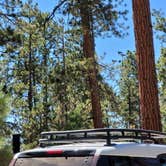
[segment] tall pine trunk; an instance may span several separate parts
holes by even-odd
[[[48,116],[49,112],[48,103],[48,52],[46,44],[46,24],[44,24],[44,30],[43,34],[44,42],[43,57],[43,72],[44,76],[43,85],[44,83],[43,87],[43,91],[44,95],[43,99],[44,115],[44,124],[43,128],[46,130],[50,129],[49,128],[48,123],[49,116],[48,118],[49,114]]]
[[[136,47],[137,57],[138,71],[139,87],[140,105],[141,127],[144,129],[148,129],[161,131],[162,130],[160,113],[158,95],[157,82],[155,66],[154,54],[153,37],[151,20],[150,11],[150,7],[149,0],[133,0],[133,13],[134,25],[135,37]]]
[[[83,51],[84,55],[87,59],[87,60],[91,62],[90,64],[92,65],[88,66],[88,78],[91,96],[92,110],[93,118],[94,128],[101,128],[103,127],[102,118],[101,104],[100,103],[99,88],[97,78],[97,69],[95,60],[94,43],[93,30],[91,24],[92,26],[92,17],[88,4],[88,0],[86,3],[85,0],[80,0],[80,9],[82,25],[83,33]]]
[[[29,82],[28,97],[28,103],[29,111],[32,111],[33,103],[33,85],[32,78],[33,74],[32,76],[33,72],[32,71],[32,47],[31,49],[32,45],[32,34],[29,34],[29,47],[28,45],[29,49],[28,47],[29,51],[29,56],[28,54],[29,58],[29,63],[28,61],[29,65],[29,76],[28,80],[29,78]]]

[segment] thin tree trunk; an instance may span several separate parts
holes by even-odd
[[[62,53],[63,65],[63,69],[62,74],[64,83],[62,87],[63,93],[62,92],[63,98],[63,102],[62,100],[63,107],[62,105],[63,109],[64,123],[65,127],[67,127],[68,116],[67,107],[67,94],[66,89],[67,89],[66,74],[66,64],[65,49],[65,39],[63,34],[62,42],[62,51],[63,49]],[[65,32],[62,33],[64,34]]]
[[[137,54],[138,72],[139,86],[140,104],[141,126],[144,129],[148,129],[161,131],[162,130],[160,113],[158,95],[157,82],[155,66],[154,54],[153,39],[152,27],[151,23],[150,10],[149,0],[133,0],[133,12],[134,26],[135,34],[136,48]]]
[[[132,128],[134,123],[133,124],[132,117],[132,107],[131,98],[131,94],[130,85],[128,85],[128,103],[129,117],[129,128]],[[134,111],[134,110],[133,109],[133,111]]]
[[[48,53],[46,43],[46,24],[44,24],[44,28],[43,37],[45,41],[44,42],[43,58],[43,65],[44,73],[44,77],[43,84],[44,82],[43,88],[44,96],[43,100],[44,112],[44,129],[47,130],[49,129],[48,124],[49,109],[48,106],[48,55],[47,55]]]
[[[94,127],[97,128],[101,128],[103,127],[102,118],[101,104],[100,103],[99,88],[97,78],[97,72],[95,59],[94,46],[93,30],[91,27],[92,22],[90,11],[87,4],[82,0],[81,1],[80,0],[81,4],[80,10],[82,22],[83,36],[83,51],[84,55],[87,59],[87,60],[91,62],[91,64],[92,65],[88,66],[88,76],[90,91],[91,95],[92,111],[93,115],[93,119]]]
[[[28,98],[28,102],[29,110],[32,111],[33,103],[33,89],[32,74],[33,74],[32,71],[32,51],[31,46],[32,44],[31,39],[32,41],[32,36],[30,33],[29,38],[29,83]]]
[[[49,112],[48,103],[48,77],[47,73],[48,75],[47,70],[47,52],[44,52],[43,59],[44,57],[44,67],[43,65],[44,69],[44,76],[45,74],[44,79],[44,85],[43,89],[44,93],[43,103],[44,109],[44,119],[45,117],[44,128],[46,130],[48,130],[48,116]]]
[[[61,120],[61,129],[65,130],[67,127],[67,122],[68,118],[67,113],[67,103],[66,103],[67,101],[66,94],[67,96],[66,92],[67,94],[66,90],[67,86],[66,77],[66,64],[65,49],[65,43],[64,34],[61,39],[62,45],[62,62],[63,64],[62,69],[63,67],[61,75],[62,79],[61,79],[63,83],[61,86],[60,94],[61,110],[60,118]]]
[[[29,122],[31,118],[32,120],[32,116],[33,100],[33,78],[32,63],[32,35],[30,32],[29,36],[28,51],[29,51],[28,56],[28,73],[29,71],[28,80],[28,107],[29,111],[28,116],[28,120]],[[33,138],[33,134],[29,134],[31,135],[27,138],[27,143],[28,143],[32,142]]]

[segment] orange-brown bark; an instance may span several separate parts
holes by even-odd
[[[154,54],[153,37],[151,21],[150,10],[149,0],[133,0],[133,9],[134,29],[135,33],[136,51],[137,55],[138,71],[139,86],[140,104],[141,126],[144,129],[149,129],[161,131],[162,130],[160,113],[158,95],[157,82],[155,66]]]
[[[81,4],[82,4],[80,8],[81,17],[83,33],[83,49],[84,55],[87,59],[87,60],[91,62],[91,66],[88,66],[88,78],[90,90],[91,96],[92,110],[93,118],[94,128],[101,128],[103,127],[102,118],[102,114],[100,101],[99,88],[97,78],[97,72],[95,58],[94,48],[94,44],[93,31],[91,27],[91,23],[92,23],[90,18],[92,17],[88,8],[88,7],[85,2],[81,0]]]

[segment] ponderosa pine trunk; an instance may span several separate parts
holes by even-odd
[[[134,0],[132,1],[133,5],[133,12],[134,28],[135,34],[136,50],[138,69],[139,88],[140,104],[141,128],[145,129],[156,130],[161,131],[162,129],[161,121],[159,104],[158,95],[157,82],[155,66],[154,52],[153,39],[152,25],[151,22],[150,7],[149,0]]]
[[[80,0],[80,9],[82,26],[83,34],[83,51],[84,55],[90,63],[92,65],[88,66],[88,78],[91,96],[92,110],[93,118],[94,128],[101,128],[103,127],[102,118],[102,114],[100,101],[99,88],[97,78],[97,71],[95,58],[94,43],[93,30],[91,24],[92,24],[91,20],[92,16],[90,13],[90,10],[88,6],[88,0],[86,3],[85,0]]]
[[[32,34],[29,34],[29,47],[28,45],[29,49],[28,47],[29,51],[29,56],[28,54],[29,58],[29,63],[28,61],[29,65],[29,70],[28,68],[29,72],[29,77],[28,75],[29,79],[28,77],[29,81],[28,96],[28,103],[29,111],[32,111],[33,103],[33,84],[32,79],[33,75],[31,74],[33,74],[32,69],[32,47],[31,49],[32,45]]]
[[[43,64],[44,78],[43,82],[44,84],[43,88],[44,96],[43,100],[44,114],[44,124],[43,128],[47,131],[49,128],[48,124],[49,122],[48,123],[49,116],[48,118],[49,114],[48,98],[48,52],[46,44],[46,24],[44,24],[44,28],[43,37],[45,41],[44,43],[43,58]]]

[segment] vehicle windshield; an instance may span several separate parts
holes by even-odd
[[[92,162],[93,156],[90,156],[86,157],[52,157],[48,158],[50,157],[40,158],[42,157],[36,158],[21,158],[17,159],[16,164],[15,162],[15,166],[81,166],[85,165],[87,166],[91,166]]]

